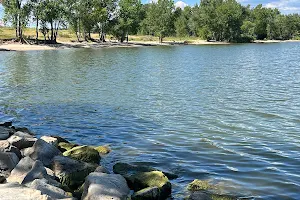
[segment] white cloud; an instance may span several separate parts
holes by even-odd
[[[265,7],[270,8],[276,8],[285,13],[293,13],[297,12],[300,13],[300,1],[298,0],[281,0],[277,1],[274,1],[266,4]]]
[[[182,1],[177,1],[175,4],[176,9],[177,8],[181,8],[183,11],[184,7],[188,6],[189,5]]]

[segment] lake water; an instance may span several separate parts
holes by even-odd
[[[256,44],[213,46],[189,46],[89,49],[79,49],[52,51],[12,52],[0,52],[0,121],[13,120],[17,125],[29,127],[39,135],[48,134],[57,134],[79,143],[93,145],[110,144],[114,151],[108,156],[101,162],[110,169],[115,162],[141,163],[178,174],[181,177],[173,181],[173,199],[181,199],[186,195],[185,186],[194,179],[209,180],[218,186],[218,192],[253,197],[257,199],[300,199],[300,43],[280,43],[278,44]]]

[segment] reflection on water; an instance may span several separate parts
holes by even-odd
[[[117,161],[148,164],[157,168],[178,174],[180,178],[173,181],[174,199],[181,199],[185,194],[184,187],[195,178],[211,180],[220,186],[223,193],[239,194],[265,199],[297,199],[300,189],[300,177],[298,170],[300,163],[299,145],[300,119],[300,63],[299,54],[300,46],[297,42],[284,44],[250,45],[162,47],[91,49],[81,49],[54,51],[8,52],[0,53],[0,121],[13,120],[18,124],[32,128],[38,134],[58,134],[66,137],[72,141],[93,145],[100,144],[111,144],[113,151],[111,155],[103,160],[103,164],[110,167]]]

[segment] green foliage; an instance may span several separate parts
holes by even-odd
[[[97,32],[99,35],[99,40],[105,43],[105,34],[109,33],[116,37],[119,41],[123,42],[128,35],[142,34],[150,36],[159,36],[160,43],[167,36],[187,37],[199,37],[203,39],[210,40],[234,42],[250,42],[256,39],[263,40],[263,39],[282,40],[295,39],[300,38],[300,18],[299,14],[282,15],[278,10],[264,7],[261,4],[252,9],[250,6],[243,6],[235,0],[201,0],[200,5],[196,5],[192,7],[187,6],[182,11],[179,7],[175,9],[173,0],[159,0],[155,3],[141,4],[141,0],[2,0],[5,13],[4,20],[16,30],[16,37],[22,41],[24,28],[27,27],[31,19],[35,21],[37,40],[39,29],[43,33],[45,40],[48,39],[52,42],[56,42],[59,29],[67,27],[75,33],[79,42],[82,38],[86,40],[92,40],[91,34]]]

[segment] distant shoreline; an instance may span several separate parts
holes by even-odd
[[[40,45],[32,44],[34,45],[11,42],[0,44],[0,51],[28,51],[51,50],[72,49],[76,48],[95,49],[101,48],[120,47],[131,47],[154,46],[163,46],[186,45],[226,45],[237,44],[239,43],[219,42],[212,42],[204,40],[195,40],[193,41],[184,42],[182,41],[167,41],[160,43],[153,41],[129,41],[128,43],[112,42],[101,43],[93,42],[60,42],[56,44],[38,44]],[[244,44],[264,44],[275,43],[296,42],[300,42],[300,40],[256,40],[251,43],[241,43]]]

